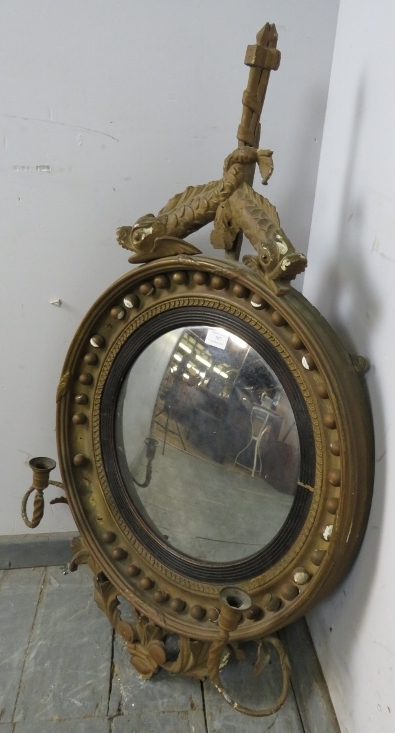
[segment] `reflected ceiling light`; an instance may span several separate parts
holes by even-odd
[[[243,349],[247,347],[248,345],[244,340],[223,328],[218,328],[214,330],[216,330],[221,332],[227,335],[233,343]]]
[[[188,374],[187,373],[183,373],[183,377],[186,379],[189,379],[190,378]]]
[[[221,369],[217,367],[213,367],[213,371],[218,374],[224,378],[228,378],[228,374],[224,373],[226,372],[221,371]]]
[[[233,334],[229,334],[229,336],[232,342],[236,345],[243,349],[247,347],[247,343],[243,340],[237,336]]]
[[[183,349],[185,351],[190,354],[192,350],[192,349],[188,347],[185,343],[181,342],[179,343],[179,347]]]
[[[178,361],[181,361],[182,360],[182,356],[176,353],[177,354],[172,355],[174,356],[172,357]]]
[[[211,367],[211,363],[209,362],[199,355],[196,355],[195,359],[202,363],[209,368]]]

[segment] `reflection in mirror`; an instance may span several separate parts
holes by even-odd
[[[290,510],[297,485],[300,459],[299,440],[292,408],[279,380],[263,358],[246,342],[224,329],[204,326],[190,326],[165,333],[150,344],[135,361],[126,377],[118,400],[115,432],[117,456],[124,484],[131,499],[146,522],[162,540],[184,554],[202,561],[225,563],[241,559],[259,551],[273,539],[282,526]]]

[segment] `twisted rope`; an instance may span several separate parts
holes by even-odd
[[[40,523],[43,517],[44,511],[44,498],[43,493],[44,489],[37,489],[32,485],[25,494],[22,500],[21,511],[22,518],[25,524],[30,528],[36,528]],[[30,521],[27,515],[27,503],[30,496],[35,491],[37,492],[33,504],[33,515]],[[48,483],[63,489],[63,483],[50,480]]]

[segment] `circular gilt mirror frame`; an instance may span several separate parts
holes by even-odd
[[[59,458],[68,501],[95,571],[142,614],[163,629],[195,640],[210,641],[218,636],[219,595],[225,586],[234,585],[249,594],[253,604],[232,634],[233,640],[261,638],[299,618],[323,597],[342,579],[357,553],[367,521],[372,483],[373,445],[369,405],[355,359],[348,355],[329,325],[301,294],[292,289],[280,298],[254,272],[238,262],[180,255],[161,259],[136,268],[112,285],[88,312],[70,347],[59,388],[57,427]],[[233,563],[209,563],[191,558],[165,544],[146,523],[123,489],[114,448],[114,406],[126,371],[145,347],[166,330],[198,322],[229,328],[263,354],[289,396],[295,413],[301,449],[301,466],[297,492],[290,515],[274,540],[261,552]]]
[[[250,71],[237,138],[239,147],[225,159],[222,178],[175,194],[156,216],[149,214],[117,230],[118,243],[133,253],[128,262],[140,265],[108,288],[89,311],[70,346],[58,390],[57,434],[59,459],[67,500],[82,538],[75,541],[71,569],[87,561],[95,575],[95,597],[117,631],[125,638],[133,665],[147,679],[161,667],[203,679],[207,674],[222,692],[220,673],[227,641],[259,640],[257,671],[263,668],[269,644],[278,651],[283,672],[283,690],[274,706],[255,712],[224,698],[240,711],[253,715],[270,715],[284,703],[289,683],[289,666],[281,642],[270,634],[300,617],[334,588],[349,568],[360,546],[368,517],[373,480],[373,432],[369,404],[361,374],[366,360],[348,355],[328,323],[300,293],[291,288],[291,281],[307,267],[306,256],[297,253],[282,229],[276,208],[252,187],[256,164],[265,184],[273,171],[272,150],[259,150],[260,116],[270,73],[280,67],[276,27],[267,23],[258,34],[256,45],[248,46],[245,59]],[[280,389],[290,407],[297,428],[298,460],[293,464],[294,476],[299,468],[291,509],[269,538],[255,542],[255,549],[230,560],[194,556],[166,537],[149,516],[133,487],[128,490],[116,435],[123,403],[122,386],[132,381],[135,364],[161,336],[180,328],[208,327],[227,331],[252,349]],[[208,258],[184,238],[212,221],[214,225],[209,238],[213,246],[226,252],[224,260]],[[32,522],[23,516],[28,526],[37,526],[43,511],[42,488],[48,485],[49,467],[39,458],[46,480],[37,475],[26,497],[36,488],[35,511]],[[137,486],[149,486],[156,437],[141,430],[139,441],[146,441],[147,479]],[[129,601],[135,612],[135,622],[122,618],[118,596]],[[233,517],[224,479],[215,503],[227,505],[228,516]],[[257,251],[238,262],[243,235]],[[265,385],[261,383],[256,406],[264,412]],[[139,384],[150,393],[150,364]],[[233,489],[238,497],[240,475],[234,472]],[[132,401],[132,422],[142,405]],[[272,461],[279,463],[281,454],[273,450]],[[250,528],[249,520],[243,513],[239,520]],[[235,432],[240,422],[227,420]],[[258,452],[256,443],[252,481]]]

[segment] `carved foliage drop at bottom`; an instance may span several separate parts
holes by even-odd
[[[207,676],[207,661],[210,643],[192,640],[183,636],[178,636],[178,653],[175,661],[167,661],[164,642],[168,633],[132,606],[136,621],[135,623],[123,619],[119,607],[120,603],[117,590],[95,563],[90,553],[82,544],[81,540],[75,540],[72,547],[76,551],[70,564],[70,570],[76,570],[79,564],[88,563],[95,576],[94,585],[94,597],[98,606],[107,616],[112,626],[124,639],[134,667],[144,679],[149,679],[158,672],[161,667],[170,672],[203,679]]]
[[[268,708],[261,710],[251,710],[230,699],[224,692],[220,683],[220,671],[227,663],[230,649],[238,658],[239,654],[238,645],[229,641],[229,635],[220,631],[219,638],[211,642],[197,641],[181,635],[177,639],[177,658],[173,661],[168,661],[165,643],[168,632],[157,625],[149,618],[133,608],[136,619],[135,623],[122,619],[117,589],[96,566],[89,551],[85,548],[80,540],[76,540],[74,544],[75,554],[70,565],[71,569],[76,570],[79,564],[88,563],[95,574],[94,597],[98,606],[107,616],[115,631],[125,639],[131,662],[142,678],[148,680],[162,668],[170,672],[203,680],[208,676],[230,705],[241,712],[257,717],[270,715],[277,711],[284,703],[288,693],[290,669],[289,661],[284,648],[278,639],[270,637],[258,640],[258,655],[254,670],[255,677],[266,667],[270,657],[267,644],[271,644],[278,652],[283,675],[283,688],[276,702]]]

